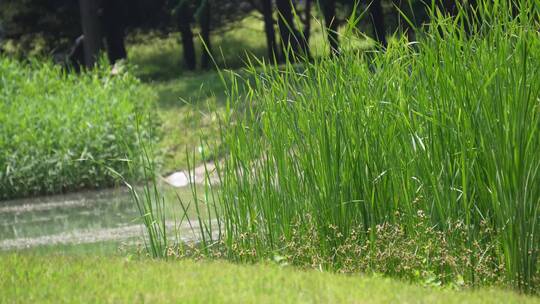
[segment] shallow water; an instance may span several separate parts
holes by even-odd
[[[141,224],[139,212],[127,188],[117,188],[94,191],[88,191],[61,195],[47,196],[6,201],[0,201],[0,250],[14,250],[29,249],[40,251],[45,247],[53,250],[58,249],[63,252],[66,247],[72,252],[74,246],[85,245],[85,251],[103,251],[101,247],[106,247],[109,253],[112,244],[124,244],[143,243],[144,228]],[[192,198],[190,187],[176,188],[165,186],[160,190],[165,197],[168,233],[178,234],[179,241],[198,241],[198,229],[194,229],[197,223],[185,221],[179,224],[175,219],[183,218],[178,198],[186,205],[190,205]],[[197,217],[194,208],[189,208],[187,217],[193,219]],[[199,215],[204,219],[209,219],[204,212]],[[203,192],[202,186],[196,186],[199,192]],[[214,220],[210,225],[215,226]]]
[[[139,214],[127,190],[123,188],[81,192],[70,194],[4,201],[0,202],[0,249],[17,249],[42,245],[97,242],[107,240],[126,239],[142,235],[137,221]]]

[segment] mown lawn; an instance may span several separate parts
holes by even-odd
[[[13,254],[2,256],[0,260],[0,302],[13,303],[70,303],[87,302],[92,303],[119,302],[132,303],[137,302],[158,303],[162,302],[191,303],[540,303],[540,299],[498,290],[455,291],[416,286],[393,280],[370,276],[341,275],[314,271],[303,271],[275,265],[236,265],[231,263],[184,260],[173,262],[104,257],[61,256],[57,255],[43,256]]]

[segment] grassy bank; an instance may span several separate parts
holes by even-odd
[[[50,62],[41,62],[37,60],[22,62],[6,58],[0,58],[0,199],[42,194],[59,193],[84,188],[93,188],[109,186],[116,182],[109,168],[131,178],[125,159],[131,158],[138,145],[136,126],[136,112],[146,121],[155,98],[153,93],[141,85],[137,79],[128,73],[112,76],[109,67],[102,67],[82,74],[68,73]],[[153,140],[147,125],[144,122],[141,126],[141,134],[145,140]]]
[[[81,302],[113,302],[136,303],[140,302],[225,303],[379,303],[399,302],[407,303],[539,303],[538,299],[522,296],[508,292],[488,290],[461,292],[421,287],[387,279],[365,276],[350,276],[299,270],[273,265],[238,265],[221,262],[196,262],[189,260],[174,262],[143,260],[129,260],[125,258],[108,258],[52,256],[43,257],[28,255],[3,255],[0,260],[0,289],[2,302],[76,303]]]
[[[218,197],[200,195],[201,210],[215,203],[224,229],[218,240],[209,233],[202,243],[205,250],[236,261],[253,261],[278,258],[292,264],[349,272],[375,272],[417,281],[467,285],[506,284],[523,290],[536,291],[540,283],[539,261],[540,243],[540,91],[538,13],[524,2],[518,17],[511,15],[510,2],[483,1],[472,21],[468,12],[461,11],[456,18],[439,15],[425,31],[418,34],[418,42],[412,46],[405,41],[393,41],[385,51],[344,51],[339,58],[317,60],[302,67],[298,65],[252,67],[250,82],[238,78],[231,86],[221,139],[227,156],[218,170],[222,181]],[[224,245],[216,250],[216,242]]]

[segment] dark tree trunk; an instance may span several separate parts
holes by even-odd
[[[384,17],[381,2],[381,0],[373,0],[371,4],[370,10],[374,33],[376,39],[383,47],[387,47],[386,35],[385,30],[386,32]]]
[[[325,26],[327,33],[327,37],[329,41],[330,47],[331,56],[335,56],[339,54],[339,46],[338,27],[338,23],[336,19],[336,15],[335,0],[321,0],[319,3],[323,16],[324,16]]]
[[[80,70],[81,66],[83,66],[85,61],[84,48],[84,35],[80,35],[76,40],[67,56],[66,60],[67,60],[66,64],[71,68],[72,68],[77,72],[81,71]]]
[[[264,21],[264,27],[266,36],[267,44],[268,56],[273,63],[279,56],[275,36],[274,20],[272,14],[272,0],[262,0],[262,10]]]
[[[397,11],[397,16],[399,31],[402,34],[407,35],[409,41],[413,41],[416,39],[415,34],[415,29],[416,23],[414,13],[411,8],[409,4],[409,0],[393,0],[393,4],[398,7],[401,12]],[[403,13],[406,17],[406,18],[402,15]],[[409,23],[410,20],[412,24]]]
[[[293,20],[293,14],[292,12],[293,8],[292,3],[288,0],[276,0],[276,6],[278,14],[278,26],[280,34],[283,51],[283,60],[288,58],[292,60],[297,59],[300,47],[300,40],[299,33],[296,29]]]
[[[301,42],[301,46],[302,50],[304,53],[308,58],[310,57],[309,46],[309,42],[311,31],[311,14],[312,0],[304,0],[305,2],[303,24],[303,30]]]
[[[125,59],[127,56],[124,40],[125,36],[125,18],[123,4],[121,0],[105,0],[103,8],[103,19],[105,27],[104,31],[107,44],[107,50],[109,61],[114,64],[117,61],[121,59]]]
[[[178,7],[177,11],[179,31],[180,31],[183,49],[184,65],[189,70],[195,70],[196,66],[196,59],[192,28],[191,29],[192,14],[189,5],[186,1],[182,1],[184,2]]]
[[[441,6],[442,11],[451,15],[452,16],[453,16],[457,13],[457,9],[456,0],[442,0],[440,3],[442,7]]]
[[[210,67],[211,59],[211,43],[210,39],[211,21],[210,17],[211,11],[211,5],[210,0],[202,0],[202,5],[199,18],[200,25],[201,31],[201,37],[203,44],[203,48],[201,62],[201,66],[204,70]]]
[[[97,57],[102,49],[102,37],[99,16],[99,5],[98,0],[79,0],[81,17],[81,22],[84,38],[84,47],[85,65],[88,67],[92,67],[96,64]]]

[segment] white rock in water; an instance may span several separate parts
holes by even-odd
[[[173,173],[165,178],[165,181],[171,185],[175,187],[183,187],[189,185],[189,181],[188,177],[185,173],[180,171],[181,172],[177,172]]]

